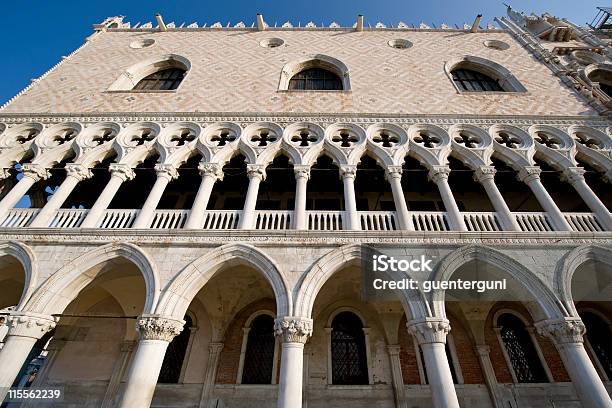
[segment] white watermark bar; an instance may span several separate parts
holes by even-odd
[[[58,386],[52,387],[37,387],[19,388],[17,387],[0,389],[2,391],[6,391],[6,396],[4,402],[8,403],[11,402],[31,402],[35,403],[38,402],[63,401],[64,397],[64,387]]]

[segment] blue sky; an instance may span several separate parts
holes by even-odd
[[[263,13],[266,21],[272,25],[276,22],[280,24],[288,20],[295,24],[311,21],[328,24],[335,20],[342,25],[352,25],[357,14],[364,14],[366,22],[373,25],[378,21],[388,24],[397,24],[400,20],[410,24],[418,24],[422,21],[428,24],[456,24],[471,23],[477,13],[484,14],[484,22],[492,21],[494,16],[504,15],[505,9],[501,1],[485,0],[431,0],[425,1],[391,0],[310,0],[305,2],[262,0],[187,1],[133,0],[82,1],[68,0],[3,0],[0,33],[2,52],[5,58],[0,65],[0,104],[6,101],[60,60],[61,56],[66,55],[83,43],[85,38],[92,32],[92,24],[102,21],[106,16],[123,15],[132,23],[154,21],[154,14],[160,11],[166,22],[211,24],[217,21],[235,23],[242,20],[249,26],[254,20],[257,12]],[[603,0],[553,0],[547,1],[507,0],[515,9],[539,13],[546,10],[560,17],[566,17],[580,25],[594,18],[596,6],[607,5]]]

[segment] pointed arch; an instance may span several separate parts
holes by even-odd
[[[459,93],[471,91],[459,88],[453,77],[453,71],[458,70],[468,70],[485,75],[498,83],[503,92],[527,92],[527,90],[515,76],[505,67],[493,61],[480,57],[468,55],[450,59],[445,65],[445,70],[449,78]]]
[[[330,71],[332,73],[338,76],[342,83],[342,91],[348,91],[351,89],[350,84],[348,67],[344,63],[337,59],[323,54],[314,54],[287,63],[281,70],[278,91],[287,91],[289,88],[289,83],[292,77],[303,70],[314,68],[318,68]]]
[[[159,56],[150,58],[142,61],[127,68],[119,77],[108,89],[108,91],[130,91],[144,78],[154,73],[169,69],[178,69],[185,72],[184,80],[189,72],[191,67],[190,61],[185,57],[175,54],[166,54]]]
[[[7,241],[0,243],[0,256],[9,256],[17,259],[22,266],[25,276],[23,290],[16,309],[21,309],[21,308],[29,298],[37,284],[38,278],[38,271],[36,257],[31,248],[24,244],[16,241]]]
[[[249,266],[261,273],[271,286],[275,295],[278,316],[290,316],[292,311],[289,285],[276,262],[254,246],[243,244],[228,244],[216,248],[195,260],[184,268],[167,286],[156,309],[156,313],[182,318],[190,304],[197,294],[219,270],[230,266],[241,265]]]
[[[92,268],[106,261],[118,258],[124,258],[136,265],[143,277],[146,291],[145,302],[143,313],[152,313],[158,301],[160,290],[160,279],[154,262],[143,249],[131,243],[115,242],[95,249],[75,259],[53,274],[43,282],[41,286],[34,292],[23,308],[24,311],[46,314],[54,314],[61,313],[70,302],[74,300],[83,289],[98,276],[86,273]]]
[[[476,260],[496,267],[513,278],[527,290],[540,307],[548,319],[558,319],[567,317],[569,313],[557,296],[528,268],[508,255],[489,247],[478,245],[469,245],[457,249],[449,253],[438,265],[433,275],[433,281],[448,281],[459,268],[471,261]],[[435,290],[432,295],[432,302],[437,316],[444,317],[445,313],[444,307],[445,295],[445,290]]]
[[[319,259],[310,267],[302,281],[298,283],[294,291],[295,295],[294,315],[309,318],[312,314],[313,309],[316,298],[323,286],[334,274],[352,263],[362,261],[362,245],[346,245],[331,251]],[[422,292],[418,291],[418,295],[414,295],[414,291],[406,292],[402,292],[398,291],[400,300],[404,308],[406,315],[416,319],[431,316],[427,302],[423,296]],[[399,279],[410,277],[402,273],[402,276],[396,276]]]
[[[587,245],[578,247],[567,253],[558,266],[555,272],[555,285],[558,292],[567,309],[570,311],[572,316],[579,317],[578,312],[575,306],[572,294],[572,282],[575,271],[584,263],[591,260],[601,262],[606,264],[612,268],[612,249],[598,245]]]

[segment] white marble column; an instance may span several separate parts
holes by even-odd
[[[396,404],[396,408],[407,408],[407,404],[405,392],[405,388],[401,369],[400,352],[400,345],[387,345],[387,351],[389,355],[391,365],[392,377],[394,391]]]
[[[170,181],[178,177],[178,173],[174,165],[167,164],[156,164],[155,169],[157,177],[155,182],[143,206],[139,212],[137,217],[133,224],[132,228],[149,228],[155,212],[165,190]]]
[[[340,168],[340,173],[343,183],[344,198],[345,220],[347,224],[345,229],[352,230],[360,230],[361,228],[359,216],[356,205],[356,201],[354,183],[355,180],[357,167],[354,165],[342,165]]]
[[[123,376],[130,360],[135,345],[135,341],[123,341],[120,346],[120,350],[121,354],[115,363],[113,369],[101,406],[103,408],[110,408],[114,407]]]
[[[35,183],[43,179],[47,179],[50,175],[47,169],[38,164],[24,164],[22,167],[22,172],[23,176],[4,197],[0,202],[0,219],[19,202]]]
[[[65,167],[67,174],[65,179],[53,194],[31,223],[29,227],[38,227],[43,228],[48,227],[51,219],[64,203],[68,197],[80,181],[92,177],[92,172],[86,167],[80,164],[68,163]]]
[[[278,396],[278,408],[302,408],[302,402],[304,345],[312,334],[312,320],[310,319],[295,317],[284,317],[276,320],[275,325],[275,334],[281,337],[282,342],[281,367]]]
[[[212,397],[215,384],[219,360],[220,355],[224,345],[224,343],[216,342],[211,342],[208,347],[209,351],[208,363],[207,363],[202,390],[199,406],[199,408],[209,408],[210,402]]]
[[[401,184],[402,174],[402,166],[388,166],[386,169],[386,176],[391,186],[396,212],[398,218],[399,228],[402,230],[414,231],[414,227],[411,216],[410,216]]]
[[[596,215],[597,219],[607,231],[612,230],[612,216],[606,207],[597,196],[586,182],[584,175],[585,171],[582,167],[571,167],[564,170],[563,175],[563,179],[570,183],[586,204],[590,209]]]
[[[508,231],[521,231],[519,224],[507,205],[496,184],[494,179],[496,171],[495,167],[491,166],[482,166],[475,171],[474,175],[474,179],[482,185],[500,221],[503,230]]]
[[[294,168],[296,183],[296,188],[294,204],[294,228],[297,230],[304,230],[308,229],[308,221],[306,211],[307,185],[310,175],[310,166],[306,165],[296,165]]]
[[[244,205],[238,228],[241,229],[255,229],[256,214],[255,212],[259,186],[262,180],[265,180],[266,174],[264,165],[256,164],[247,164],[247,174],[249,179],[249,183]]]
[[[450,330],[450,326],[447,319],[439,318],[427,318],[423,320],[411,321],[407,323],[408,331],[415,336],[422,350],[428,378],[431,390],[433,404],[434,408],[459,408],[458,400],[450,368],[445,349],[446,337]]]
[[[135,176],[134,170],[126,164],[111,163],[108,170],[112,173],[109,181],[100,195],[92,207],[88,212],[80,227],[83,228],[95,228],[102,217],[104,212],[110,204],[123,183],[128,180],[132,180]]]
[[[552,198],[546,190],[540,180],[541,169],[536,166],[529,166],[522,168],[518,175],[518,179],[529,186],[537,200],[546,213],[554,229],[558,231],[571,231],[571,227],[565,219],[562,213]]]
[[[198,168],[202,179],[188,218],[184,228],[189,229],[202,229],[204,225],[206,209],[214,186],[217,180],[223,180],[223,172],[221,164],[215,163],[199,163]]]
[[[433,166],[429,171],[429,179],[437,185],[447,213],[451,230],[458,231],[467,231],[467,228],[464,222],[462,214],[460,212],[448,182],[448,178],[451,170],[448,166]]]
[[[548,336],[554,343],[557,348],[580,401],[584,408],[612,408],[612,400],[591,361],[583,345],[583,336],[585,332],[585,326],[579,318],[567,318],[563,319],[542,321],[535,324],[536,328],[541,335]]]
[[[137,348],[131,363],[128,375],[126,387],[118,407],[123,408],[131,408],[150,407],[166,350],[171,340],[183,330],[184,321],[170,317],[155,315],[143,315],[138,320],[136,326],[140,336]]]
[[[6,337],[4,346],[0,352],[0,402],[3,400],[16,378],[36,341],[41,338],[44,334],[52,330],[56,325],[58,318],[50,316],[24,312],[12,312],[7,318],[8,333]]]

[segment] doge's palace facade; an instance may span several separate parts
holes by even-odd
[[[610,111],[612,92],[612,51],[603,26],[586,29],[549,15],[531,16],[509,9],[496,26],[430,27],[367,25],[360,15],[353,27],[307,25],[270,27],[260,15],[254,25],[175,25],[158,16],[156,24],[133,25],[116,16],[99,23],[85,43],[0,108],[0,392],[1,400],[9,387],[63,387],[63,399],[48,406],[241,408],[432,407],[612,407],[612,286],[611,217],[612,147]],[[374,300],[364,296],[364,254],[371,250],[432,259],[432,268],[398,276],[439,283],[484,272],[507,280],[514,298],[457,300],[444,291],[396,291],[393,299]]]

